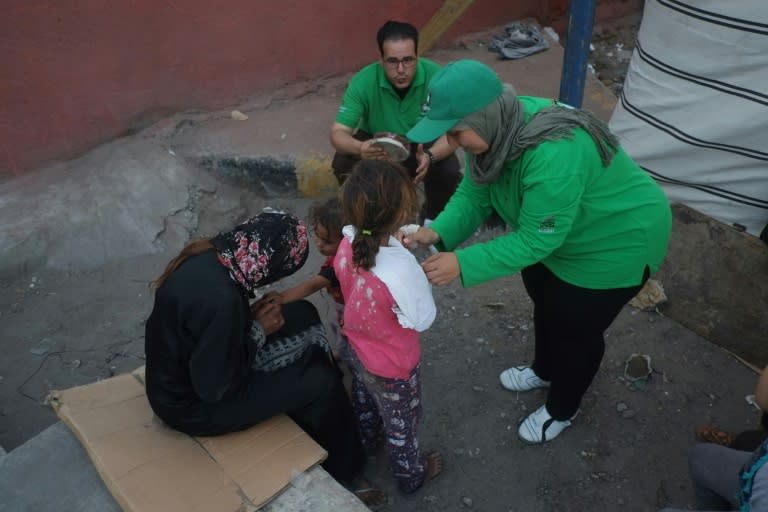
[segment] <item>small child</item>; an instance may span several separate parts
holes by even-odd
[[[343,321],[344,301],[333,266],[333,261],[342,238],[343,219],[339,199],[335,197],[323,202],[314,204],[309,210],[308,223],[312,228],[314,233],[314,241],[319,253],[326,258],[322,264],[319,273],[287,290],[274,294],[282,304],[296,301],[304,298],[324,288],[333,299],[336,307],[336,323],[332,323],[331,327],[334,333],[334,357],[338,360],[338,348],[341,343],[341,328]]]
[[[344,235],[334,260],[334,267],[346,304],[344,313],[343,332],[348,342],[342,345],[341,356],[352,375],[351,400],[360,422],[365,446],[370,450],[385,436],[391,468],[401,490],[407,493],[413,492],[442,471],[443,460],[438,451],[422,456],[418,447],[417,432],[421,411],[419,332],[428,328],[435,318],[436,310],[429,283],[414,256],[392,236],[400,226],[411,221],[418,210],[417,194],[412,180],[402,166],[386,161],[361,159],[341,188],[340,194],[343,215],[351,223],[342,229]]]

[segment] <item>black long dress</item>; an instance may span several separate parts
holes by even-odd
[[[146,362],[146,392],[154,412],[171,427],[191,435],[216,435],[244,429],[279,413],[286,413],[330,454],[322,466],[341,483],[350,483],[361,471],[365,458],[358,427],[342,382],[342,375],[321,349],[311,345],[299,360],[284,368],[269,372],[252,370],[251,366],[257,346],[249,334],[252,322],[247,296],[219,262],[215,250],[188,258],[156,292],[154,308],[146,324],[145,344]],[[267,343],[296,334],[322,322],[312,303],[300,301],[283,306],[284,327],[267,338]]]

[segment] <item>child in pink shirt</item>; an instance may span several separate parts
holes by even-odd
[[[443,461],[439,453],[421,454],[418,447],[417,430],[421,412],[421,399],[419,370],[420,356],[419,332],[428,328],[435,318],[436,310],[429,283],[415,257],[392,236],[400,226],[411,221],[418,210],[418,202],[414,184],[403,168],[390,162],[375,160],[361,160],[343,185],[340,194],[343,213],[350,223],[342,229],[343,236],[334,260],[334,267],[345,302],[343,332],[349,342],[341,346],[341,355],[352,374],[352,402],[360,422],[365,445],[371,449],[384,435],[389,453],[390,465],[401,491],[412,492],[441,472]]]

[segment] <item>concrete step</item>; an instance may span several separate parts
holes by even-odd
[[[71,431],[62,422],[58,422],[5,455],[0,455],[0,511],[29,512],[44,510],[56,510],[60,512],[121,512],[122,508],[117,503],[101,479],[83,447]],[[320,512],[365,512],[369,510],[351,493],[338,483],[320,466],[316,466],[302,475],[272,501],[260,510],[267,512],[286,512],[300,510],[310,510]]]

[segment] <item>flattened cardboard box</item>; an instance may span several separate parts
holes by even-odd
[[[209,511],[234,512],[256,509],[269,501],[290,483],[292,477],[325,459],[326,452],[287,416],[278,416],[243,431],[216,437],[192,437],[171,429],[156,418],[147,400],[143,383],[143,372],[141,368],[136,373],[117,376],[88,385],[50,393],[49,400],[59,417],[73,431],[85,448],[103,480],[121,507],[127,512],[172,512]]]

